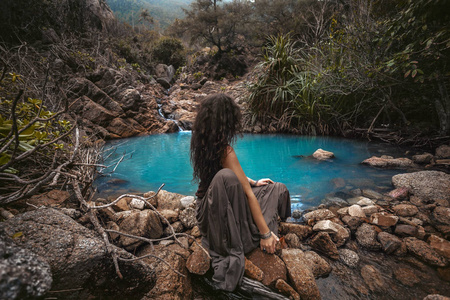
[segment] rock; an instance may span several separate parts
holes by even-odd
[[[154,211],[150,210],[146,210],[142,211],[131,211],[129,215],[119,222],[118,223],[121,231],[128,234],[154,239],[161,237],[163,233],[163,229],[158,215]],[[133,238],[125,236],[120,236],[119,241],[120,245],[128,250],[130,249],[134,249],[144,243],[143,241]]]
[[[0,219],[2,219],[6,220],[10,219],[14,217],[14,213],[13,215],[9,210],[3,209],[5,208],[0,207],[0,217],[1,217]]]
[[[362,209],[365,215],[368,216],[369,216],[375,213],[379,212],[379,208],[377,206],[373,205],[369,205],[369,206],[362,207]]]
[[[331,197],[327,196],[321,203],[325,205],[327,207],[337,206],[338,207],[344,207],[348,206],[348,202],[343,199],[338,197]]]
[[[339,254],[336,246],[333,242],[331,238],[328,233],[324,232],[319,232],[318,234],[313,237],[309,243],[312,248],[320,252],[334,260],[336,260],[339,258]]]
[[[362,195],[365,197],[372,199],[374,199],[378,200],[383,199],[383,195],[373,190],[369,189],[363,189],[362,191]],[[369,203],[368,205],[370,205]]]
[[[450,298],[442,295],[436,294],[430,294],[432,295],[428,295],[422,300],[450,300]]]
[[[428,239],[428,242],[431,248],[433,249],[439,254],[447,258],[448,259],[450,259],[450,241],[448,241],[442,238],[435,235],[431,234]]]
[[[186,263],[186,267],[190,273],[196,274],[199,275],[203,275],[209,270],[210,266],[210,257],[201,249],[199,248],[191,254],[188,259]]]
[[[418,233],[417,227],[409,225],[399,224],[397,224],[395,230],[395,234],[398,236],[403,237],[412,236],[416,237]]]
[[[43,296],[51,288],[52,282],[52,273],[49,265],[45,260],[29,250],[21,248],[14,244],[13,240],[6,237],[5,233],[0,231],[0,299],[34,299]]]
[[[434,266],[442,267],[446,266],[446,260],[439,254],[429,245],[425,242],[418,239],[414,237],[408,237],[404,239],[406,244],[408,252],[412,253],[413,255],[422,260]]]
[[[437,268],[437,272],[439,277],[443,280],[449,282],[450,282],[450,267],[445,267],[447,268]]]
[[[321,231],[329,233],[331,235],[332,239],[336,244],[337,247],[342,246],[350,236],[348,231],[342,226],[329,220],[322,220],[318,222],[317,222],[315,226],[313,228],[314,231]]]
[[[412,168],[416,167],[416,166],[413,161],[407,158],[399,158],[381,157],[371,156],[373,157],[367,159],[362,162],[362,164],[366,164],[369,165],[373,167],[384,168],[398,168],[403,169]]]
[[[367,197],[361,196],[357,196],[355,197],[354,197],[347,199],[347,202],[352,205],[354,205],[358,203],[359,201],[367,199]]]
[[[399,218],[396,216],[388,213],[382,212],[378,213],[375,213],[371,215],[370,219],[370,223],[385,228],[392,226],[395,226],[397,223]]]
[[[419,164],[427,164],[431,163],[432,159],[433,159],[433,155],[429,153],[422,153],[424,154],[414,155],[412,158],[413,162]]]
[[[301,210],[296,209],[292,211],[292,213],[291,217],[295,219],[299,219],[300,218],[302,213]]]
[[[330,219],[335,217],[335,214],[329,210],[327,209],[318,209],[307,213],[303,216],[304,220],[309,224],[311,222],[316,222],[322,220]]]
[[[136,209],[143,210],[145,206],[145,202],[141,200],[134,198],[133,198],[130,203],[129,206],[132,208]]]
[[[169,81],[165,78],[158,78],[156,79],[157,83],[158,83],[165,89],[169,89],[171,86]]]
[[[339,249],[339,259],[346,265],[351,268],[356,268],[360,259],[358,254],[356,252],[349,249]]]
[[[28,203],[39,207],[41,206],[52,207],[56,207],[60,205],[67,200],[70,196],[68,192],[67,191],[53,190],[42,194],[32,196],[29,200],[27,200]]]
[[[117,212],[125,211],[129,210],[128,202],[131,202],[127,199],[132,200],[128,197],[123,197],[125,198],[121,198],[118,202],[111,206]]]
[[[171,82],[175,73],[174,67],[172,66],[168,66],[164,64],[158,64],[155,68],[155,73],[157,78],[164,78],[167,82]]]
[[[321,149],[317,149],[313,154],[312,156],[316,159],[319,160],[328,160],[335,157],[333,152],[332,154],[332,152]]]
[[[305,251],[304,253],[306,261],[315,278],[328,276],[327,275],[332,271],[332,268],[328,262],[319,255],[313,251]]]
[[[378,269],[371,265],[366,265],[361,268],[361,276],[363,277],[364,281],[369,287],[370,290],[374,292],[377,291],[379,292],[385,290],[385,282],[381,273]]]
[[[263,252],[260,248],[255,248],[247,257],[250,261],[264,273],[262,283],[267,286],[274,284],[276,280],[280,279],[287,280],[287,273],[286,266],[283,262],[277,255],[273,254],[267,254]]]
[[[275,287],[279,292],[293,300],[300,300],[300,295],[285,281],[281,279],[278,279],[276,282]]]
[[[281,257],[286,265],[288,271],[289,277],[295,289],[300,295],[301,299],[310,300],[321,299],[319,290],[315,281],[314,275],[308,267],[304,253],[299,249],[283,249],[281,253]]]
[[[180,233],[184,231],[184,227],[180,221],[177,221],[172,224],[171,225],[175,232],[176,233]],[[163,234],[164,236],[168,236],[172,234],[172,233],[169,226],[165,228]]]
[[[407,199],[409,194],[409,189],[405,187],[400,187],[398,188],[393,190],[388,193],[388,196],[394,199],[394,200],[398,200]]]
[[[179,218],[184,227],[189,228],[187,229],[193,228],[196,224],[197,226],[196,211],[194,208],[190,207],[185,209],[179,214]]]
[[[381,244],[377,241],[377,237],[378,233],[372,225],[365,223],[364,223],[357,229],[356,234],[356,239],[359,244],[366,249],[375,251],[381,249]]]
[[[289,233],[284,237],[287,244],[288,244],[289,248],[299,248],[301,247],[301,243],[299,238],[296,234],[292,233]]]
[[[388,254],[390,254],[396,251],[402,245],[402,241],[397,237],[394,235],[390,234],[386,232],[380,232],[377,237],[378,240],[381,244],[383,251],[387,253]]]
[[[374,205],[374,203],[371,199],[364,197],[362,198],[364,199],[359,200],[356,204],[360,206],[367,206]]]
[[[363,218],[367,217],[366,216],[360,205],[355,204],[355,205],[350,206],[348,210],[348,214],[353,217]]]
[[[106,298],[113,298],[119,294],[125,298],[140,298],[153,287],[155,279],[153,269],[141,261],[120,262],[120,269],[123,275],[123,279],[119,279],[115,271],[111,256],[107,253],[104,242],[99,236],[67,216],[53,209],[39,209],[22,214],[0,224],[0,231],[10,236],[21,231],[22,236],[14,240],[18,246],[32,251],[47,261],[53,274],[52,290],[70,290],[58,293],[58,298],[69,299],[92,299],[99,295]],[[125,258],[135,258],[131,254],[115,246],[110,246],[118,255]],[[92,284],[94,278],[96,284]]]
[[[441,158],[443,159],[450,158],[450,145],[441,145],[436,149],[435,154],[437,158]]]
[[[180,202],[183,208],[187,208],[195,204],[195,198],[192,196],[187,196],[182,198],[181,197]]]
[[[413,287],[415,285],[420,282],[420,280],[416,275],[414,270],[410,268],[404,267],[395,267],[397,268],[393,268],[393,273],[396,280],[397,280],[402,284],[409,287]]]
[[[312,233],[312,227],[308,226],[297,224],[282,222],[280,223],[280,227],[279,229],[280,233],[285,235],[289,233],[292,233],[297,235],[300,241],[301,241],[307,237]]]
[[[350,230],[354,231],[359,227],[362,222],[361,218],[353,216],[347,216],[349,215],[342,217],[342,221],[350,228]]]
[[[192,236],[195,238],[197,238],[201,237],[201,233],[199,228],[197,225],[193,227],[190,234]]]
[[[172,193],[164,190],[161,190],[158,194],[156,198],[157,202],[157,206],[159,210],[167,209],[171,210],[182,209],[183,207],[181,203],[181,199],[185,197],[184,196],[176,193]]]
[[[250,261],[246,257],[245,259],[245,273],[243,274],[249,278],[260,282],[263,280],[264,276],[264,272]]]
[[[170,210],[164,209],[166,210],[159,211],[160,214],[170,222],[168,223],[173,223],[177,221],[178,221],[179,217],[179,213],[176,211]]]
[[[119,97],[121,98],[120,102],[121,106],[124,110],[129,110],[135,108],[138,106],[141,99],[141,94],[135,89],[127,89],[123,91],[122,91]]]
[[[450,225],[450,208],[438,206],[433,210],[432,217],[436,222],[446,225]]]
[[[402,174],[399,174],[392,177],[393,185],[397,188],[401,187],[405,187],[409,189],[411,193],[420,198],[426,201],[431,201],[435,199],[441,199],[450,200],[450,175],[443,172],[437,171],[422,171],[418,172]]]
[[[333,182],[334,187],[339,189],[340,188],[346,187],[345,186],[346,184],[344,179],[340,177],[336,178],[333,178],[331,181],[332,184]]]
[[[109,110],[85,96],[83,96],[79,101],[83,102],[83,105],[79,112],[82,117],[90,121],[95,124],[99,125],[103,127],[107,127],[110,122],[114,119],[120,115],[115,112]]]
[[[393,207],[392,208],[396,215],[403,217],[410,217],[414,216],[419,212],[418,208],[414,205],[408,204],[400,204]]]
[[[349,207],[344,207],[337,210],[337,212],[338,216],[342,217],[348,215],[349,213],[348,214],[349,210]]]
[[[137,135],[141,132],[140,131],[134,128],[128,121],[121,118],[115,118],[110,122],[108,127],[106,129],[110,132],[120,137],[124,138],[133,136]]]

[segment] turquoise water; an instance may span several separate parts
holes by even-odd
[[[367,166],[360,165],[361,161],[373,155],[391,154],[395,156],[399,154],[396,149],[372,143],[331,137],[313,137],[289,135],[259,135],[247,134],[238,140],[234,147],[244,171],[248,177],[255,179],[266,178],[285,183],[292,195],[293,209],[302,209],[320,204],[321,200],[327,196],[347,194],[353,188],[369,188],[381,192],[391,188],[391,177],[401,171],[375,169]],[[192,170],[189,159],[190,132],[179,132],[177,133],[137,137],[109,142],[106,146],[106,153],[114,152],[103,164],[112,166],[103,172],[107,175],[98,179],[96,185],[100,195],[111,195],[123,193],[155,191],[164,182],[166,190],[186,195],[194,195],[198,185],[192,182]],[[319,148],[333,152],[337,157],[330,161],[318,161],[309,157]],[[125,154],[124,159],[117,167],[114,173],[108,174],[114,168],[116,162]]]

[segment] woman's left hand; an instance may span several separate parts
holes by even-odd
[[[271,179],[267,178],[263,178],[265,179],[260,179],[256,182],[255,186],[263,186],[269,184],[274,183]]]

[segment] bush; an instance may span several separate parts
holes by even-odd
[[[185,54],[185,48],[180,40],[175,38],[167,38],[165,37],[156,42],[151,52],[153,57],[154,61],[168,65],[173,65],[175,69],[176,69],[182,66],[186,63]]]

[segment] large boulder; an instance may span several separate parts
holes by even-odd
[[[419,172],[400,174],[393,176],[392,181],[393,185],[397,188],[401,187],[405,187],[409,189],[412,194],[423,199],[430,200],[443,199],[449,201],[450,199],[450,175],[443,172],[437,171],[421,171]]]
[[[147,209],[148,210],[138,211],[124,212],[124,218],[118,223],[120,231],[128,234],[147,238],[154,239],[161,237],[163,233],[163,228],[159,216],[154,211]],[[130,237],[124,236],[120,236],[119,241],[120,245],[128,250],[133,250],[144,243],[143,241]]]
[[[364,164],[369,165],[373,167],[384,168],[397,168],[404,169],[416,167],[416,166],[413,161],[407,158],[395,158],[383,156],[381,157],[372,156],[372,157],[365,160],[361,163]]]
[[[46,260],[50,266],[53,277],[52,289],[60,291],[67,290],[67,292],[59,292],[57,296],[66,299],[84,299],[100,297],[109,298],[115,297],[119,294],[125,298],[140,298],[154,287],[154,273],[150,267],[141,261],[124,262],[120,261],[119,266],[124,279],[120,279],[116,273],[111,256],[107,252],[104,242],[100,236],[76,222],[68,216],[53,209],[39,209],[16,216],[8,221],[0,222],[0,232],[3,231],[8,237],[20,233],[20,238],[15,238],[15,243],[20,247],[33,252]],[[120,256],[126,258],[135,257],[122,249],[112,246],[113,250]]]

